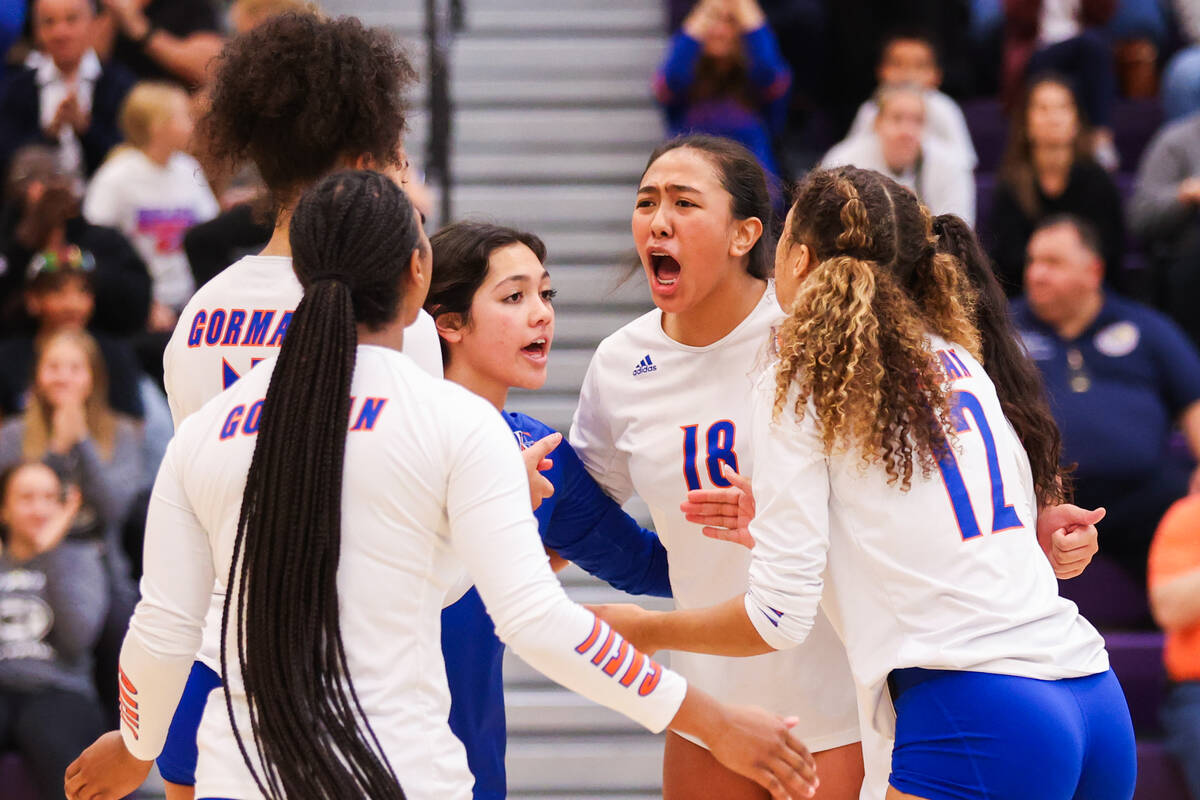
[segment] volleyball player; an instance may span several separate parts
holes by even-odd
[[[781,720],[765,712],[724,706],[638,653],[587,612],[570,602],[550,570],[528,503],[528,486],[510,430],[486,401],[452,384],[433,380],[398,350],[429,286],[429,244],[404,193],[382,174],[357,172],[333,175],[308,192],[296,208],[291,234],[296,272],[306,291],[278,355],[186,420],[169,449],[155,487],[147,528],[146,578],[121,658],[122,730],[127,758],[149,760],[160,748],[198,646],[214,579],[227,591],[222,628],[226,710],[210,705],[202,723],[216,752],[202,754],[197,794],[201,798],[281,797],[456,799],[470,797],[471,778],[461,746],[444,722],[450,705],[436,637],[442,598],[464,563],[505,640],[536,667],[656,730],[669,726],[703,738],[724,762],[770,787],[774,798],[809,796],[814,777],[812,760]],[[111,798],[69,775],[68,797]]]
[[[701,537],[679,509],[689,489],[730,486],[721,466],[749,474],[755,457],[748,434],[753,383],[774,328],[784,317],[768,282],[770,203],[764,174],[752,155],[739,145],[716,137],[692,136],[671,141],[652,153],[638,189],[632,223],[635,244],[657,309],[626,325],[599,345],[586,376],[569,439],[591,474],[618,503],[637,493],[649,506],[657,532],[668,552],[671,584],[677,608],[702,608],[746,590],[750,554],[745,549]],[[819,797],[829,800],[856,798],[864,781],[857,706],[845,650],[827,620],[819,615],[812,637],[800,648],[743,660],[688,654],[673,656],[672,664],[694,684],[726,701],[753,704],[801,719],[794,731],[814,753],[822,776]],[[723,768],[700,744],[668,733],[664,758],[664,800],[760,800],[762,788]]]
[[[278,352],[303,292],[291,266],[290,225],[294,205],[304,189],[342,166],[372,167],[404,180],[406,163],[402,140],[406,117],[403,95],[417,75],[391,35],[350,18],[327,20],[314,15],[289,13],[277,16],[226,44],[217,64],[207,109],[197,128],[198,140],[215,172],[251,162],[269,189],[275,206],[275,228],[262,252],[242,258],[205,284],[185,307],[164,354],[164,381],[175,427],[260,362]],[[196,730],[210,692],[219,686],[217,644],[220,597],[215,594],[205,640],[158,766],[167,786],[167,800],[191,800],[197,756]],[[405,351],[430,374],[442,375],[436,333],[431,318],[422,312],[406,338]],[[115,785],[136,788],[146,775],[107,776]]]
[[[545,266],[546,248],[538,236],[488,223],[467,221],[450,224],[432,236],[433,276],[425,307],[439,326],[446,377],[489,401],[502,416],[523,449],[550,437],[562,440],[549,426],[525,414],[504,411],[510,388],[539,389],[544,383],[555,332],[554,291]],[[640,527],[593,480],[568,443],[560,443],[549,455],[553,463],[543,474],[554,490],[534,512],[543,542],[561,564],[565,558],[627,593],[670,596],[666,551],[655,534]],[[451,696],[450,727],[463,743],[474,779],[473,800],[502,800],[506,795],[505,755],[506,729],[502,674],[503,649],[477,591],[473,589],[442,613],[442,649]]]
[[[978,360],[978,337],[963,300],[970,295],[959,264],[936,250],[928,214],[908,191],[876,173],[849,168],[811,173],[801,186],[776,254],[776,288],[790,314],[778,333],[778,360],[756,388],[754,441],[759,446],[750,590],[707,609],[656,614],[626,605],[603,613],[637,645],[746,656],[803,642],[821,601],[838,622],[858,684],[870,692],[869,717],[881,732],[896,734],[888,797],[949,800],[968,796],[1038,800],[1126,800],[1133,795],[1136,751],[1128,711],[1098,633],[1063,599],[1033,533],[1040,499],[1028,456],[1003,416],[996,390]]]

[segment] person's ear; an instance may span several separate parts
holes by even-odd
[[[440,314],[435,317],[435,325],[439,336],[448,343],[456,344],[462,341],[465,333],[465,321],[462,314],[449,312]]]
[[[763,234],[763,223],[758,217],[750,217],[745,219],[736,221],[734,232],[730,246],[730,255],[736,257],[744,256],[750,253]]]

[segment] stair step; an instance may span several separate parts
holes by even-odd
[[[554,797],[560,798],[571,792],[621,791],[654,792],[660,788],[663,737],[645,733],[607,736],[539,736],[535,737],[509,736],[506,764],[509,790],[516,793],[531,789],[555,788]]]
[[[459,109],[454,116],[452,142],[455,154],[508,152],[548,154],[578,152],[583,146],[591,152],[618,151],[643,153],[643,159],[664,136],[662,119],[657,109],[647,107],[630,109],[559,108],[553,109]],[[424,142],[428,123],[428,114],[411,114],[409,139]]]
[[[558,292],[555,302],[559,308],[578,305],[602,305],[606,307],[628,307],[644,311],[653,307],[647,285],[640,268],[630,275],[627,268],[616,266],[579,265],[557,266],[552,253],[549,258],[549,265],[553,286]]]
[[[632,197],[637,181],[642,174],[649,151],[643,152],[641,148],[632,148],[626,152],[598,152],[502,153],[486,152],[480,149],[455,155],[453,168],[456,180],[460,186],[476,184],[553,183],[579,182],[608,183],[622,186],[627,194],[630,210],[633,204]]]
[[[463,35],[453,41],[451,59],[454,73],[470,80],[486,80],[489,76],[498,78],[541,77],[552,73],[556,79],[579,77],[592,79],[613,78],[638,78],[649,81],[662,60],[665,50],[665,41],[659,33],[610,37],[578,36],[489,36]]]
[[[538,78],[498,78],[478,80],[469,80],[452,71],[451,76],[453,101],[459,109],[493,106],[514,106],[526,109],[537,106],[574,106],[585,104],[590,107],[623,105],[633,107],[654,103],[650,76],[599,79],[591,78],[558,79],[555,75],[544,75]]]
[[[522,688],[505,692],[506,719],[509,730],[524,736],[562,733],[640,733],[643,729],[627,717],[567,690],[555,688]]]

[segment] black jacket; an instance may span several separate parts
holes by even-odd
[[[21,66],[7,75],[0,90],[0,174],[7,175],[9,162],[16,150],[25,145],[38,143],[56,146],[57,141],[48,137],[42,129],[40,121],[40,92],[36,80],[37,70]],[[134,76],[119,64],[105,63],[93,89],[91,125],[80,139],[86,173],[89,178],[101,164],[112,147],[123,140],[117,123],[120,106],[135,81]]]

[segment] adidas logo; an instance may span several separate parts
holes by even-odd
[[[649,355],[646,355],[636,366],[632,373],[635,377],[642,374],[652,372],[657,370],[657,366],[653,364]]]

